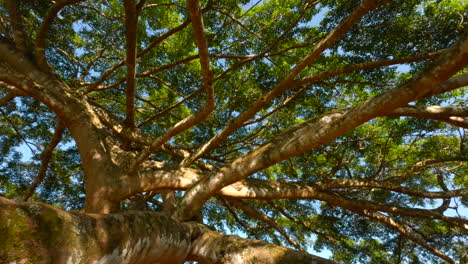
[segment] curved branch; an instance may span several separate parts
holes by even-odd
[[[182,165],[187,166],[215,147],[244,124],[248,120],[253,117],[256,113],[274,99],[275,97],[289,89],[291,84],[296,76],[317,59],[321,55],[323,51],[329,47],[344,34],[348,31],[366,14],[370,11],[382,5],[388,1],[382,1],[379,3],[373,0],[365,0],[346,18],[331,32],[323,40],[319,42],[309,54],[291,70],[288,75],[269,92],[256,100],[250,107],[233,120],[220,132],[203,145],[189,158],[183,161]]]
[[[7,95],[1,98],[0,99],[0,107],[4,106],[5,105],[9,102],[13,100],[13,99],[17,97],[16,95],[10,92]]]
[[[468,86],[468,73],[464,73],[453,77],[449,79],[440,85],[436,90],[429,94],[427,95],[430,96],[435,95],[450,91],[461,87]]]
[[[378,116],[386,115],[395,109],[406,105],[410,102],[425,97],[437,89],[440,84],[448,79],[462,69],[468,61],[468,35],[464,35],[460,40],[456,42],[440,56],[434,67],[430,68],[399,87],[369,99],[365,102],[348,110],[339,110],[330,112],[295,126],[275,138],[270,142],[243,155],[224,167],[217,173],[203,179],[185,193],[177,212],[179,219],[184,219],[201,207],[210,197],[224,187],[288,158],[296,156],[325,144],[364,123]]]
[[[35,59],[38,66],[44,71],[48,72],[50,71],[50,67],[47,62],[45,54],[45,51],[47,39],[47,35],[51,28],[53,22],[59,13],[65,6],[69,5],[83,1],[84,0],[59,0],[49,9],[40,26],[39,30],[37,34],[35,45]]]
[[[28,189],[25,196],[24,195],[23,201],[27,201],[34,193],[37,187],[43,180],[45,176],[48,166],[50,160],[52,156],[54,150],[60,141],[61,141],[62,135],[65,129],[65,124],[59,120],[55,129],[52,139],[46,148],[41,155],[42,159],[39,171],[35,180],[32,184]]]

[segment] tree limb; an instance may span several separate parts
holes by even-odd
[[[65,6],[69,5],[83,1],[84,0],[59,0],[49,9],[41,24],[37,33],[34,51],[35,58],[36,62],[40,69],[46,72],[50,72],[51,71],[50,67],[47,62],[45,54],[45,50],[47,41],[47,35],[51,28],[53,22],[59,13]]]
[[[277,224],[276,224],[274,220],[262,213],[256,210],[250,206],[246,203],[240,200],[230,200],[229,202],[239,208],[247,214],[247,215],[265,223],[280,233],[286,240],[289,243],[298,250],[301,251],[305,251],[297,242],[290,237],[284,229]]]
[[[135,87],[136,79],[135,81],[136,69],[136,53],[137,31],[138,17],[136,8],[136,4],[134,0],[125,0],[124,3],[125,12],[126,44],[126,64],[127,68],[126,85],[126,116],[125,123],[126,127],[131,128],[135,127],[134,118],[134,103]]]
[[[432,119],[441,121],[449,123],[459,127],[468,128],[468,120],[464,119],[468,117],[468,108],[454,107],[428,106],[409,106],[400,107],[387,114],[387,116],[407,116],[421,118]]]
[[[229,164],[221,168],[219,172],[203,179],[185,193],[177,213],[179,219],[183,219],[192,213],[194,209],[200,208],[208,198],[224,187],[288,158],[298,155],[327,143],[360,125],[378,116],[385,115],[397,108],[407,105],[409,102],[423,98],[437,89],[440,84],[455,74],[465,66],[468,60],[468,40],[467,35],[463,35],[462,39],[456,42],[440,56],[435,65],[401,86],[369,99],[365,102],[348,110],[333,111],[293,127],[272,140],[272,141],[241,156]]]
[[[215,147],[216,146],[244,124],[248,120],[251,118],[261,109],[277,96],[289,89],[289,86],[296,76],[312,63],[321,55],[323,51],[329,47],[344,34],[348,31],[366,14],[370,11],[382,5],[388,1],[382,1],[378,3],[373,0],[365,0],[346,18],[331,32],[323,40],[319,42],[309,54],[290,71],[288,75],[269,92],[256,100],[250,107],[229,123],[228,123],[224,129],[199,148],[191,157],[183,161],[182,165],[187,166]]]
[[[37,187],[43,180],[45,176],[48,166],[49,162],[52,157],[53,152],[56,147],[61,140],[63,133],[65,129],[65,124],[59,120],[56,127],[52,138],[46,149],[45,149],[41,155],[42,159],[38,174],[35,180],[28,189],[22,201],[27,201],[34,193]]]
[[[13,0],[6,0],[6,3],[8,10],[10,18],[10,22],[12,26],[13,30],[14,39],[15,45],[19,52],[25,53],[26,49],[26,43],[23,26],[23,17],[21,13],[20,7],[21,1]]]
[[[152,149],[157,149],[174,136],[188,129],[201,122],[209,116],[215,107],[213,84],[213,74],[211,70],[209,59],[208,45],[204,33],[204,29],[200,9],[197,0],[188,0],[187,3],[190,13],[196,41],[199,51],[199,55],[203,78],[203,85],[206,95],[206,99],[205,106],[196,113],[183,119],[167,130],[164,134],[160,136],[148,147],[141,152],[131,164],[130,169],[132,172],[136,169],[138,165],[145,161],[152,151]]]

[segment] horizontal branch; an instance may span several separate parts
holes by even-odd
[[[406,106],[395,109],[395,110],[386,115],[388,116],[407,116],[421,118],[432,119],[441,121],[445,122],[461,127],[468,128],[468,120],[464,118],[468,117],[468,108],[456,107],[427,106]]]
[[[49,263],[52,255],[55,263],[153,263],[158,262],[162,264],[181,263],[186,258],[191,246],[191,235],[190,228],[160,213],[141,212],[99,215],[95,214],[69,213],[45,204],[37,203],[22,203],[0,197],[0,225],[2,229],[0,259],[6,263],[14,263],[19,255],[24,262],[37,263]],[[8,224],[13,219],[15,219],[14,223]],[[31,245],[36,245],[33,251]]]
[[[113,214],[101,214],[69,213],[48,205],[40,203],[27,203],[19,202],[0,197],[0,225],[2,229],[0,257],[5,263],[13,263],[18,260],[19,255],[23,261],[34,263],[49,263],[52,255],[55,263],[153,263],[170,264],[193,260],[202,261],[202,263],[222,263],[227,260],[238,260],[242,263],[257,263],[274,264],[289,263],[331,264],[335,263],[326,259],[261,241],[246,239],[231,235],[224,235],[195,222],[180,223],[161,213],[136,211]],[[31,244],[35,245],[35,250],[31,250]]]
[[[256,240],[247,239],[243,239],[235,235],[225,235],[195,223],[190,223],[194,231],[191,232],[200,234],[192,243],[192,247],[187,260],[193,260],[202,263],[252,263],[273,264],[296,263],[319,264],[332,264],[335,262],[323,258],[311,255],[305,252],[297,251]]]

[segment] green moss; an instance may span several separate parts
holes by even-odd
[[[19,261],[22,263],[40,263],[38,260],[38,256],[37,252],[31,252],[31,247],[34,242],[34,227],[33,229],[27,218],[27,213],[22,209],[18,208],[15,210],[4,210],[0,215],[0,233],[2,234],[0,237],[0,245],[2,245],[0,251],[0,263]]]

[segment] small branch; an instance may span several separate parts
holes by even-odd
[[[333,235],[324,233],[311,228],[310,225],[306,224],[305,222],[297,218],[292,216],[286,212],[283,208],[277,205],[271,201],[267,201],[269,202],[267,203],[280,212],[280,213],[291,221],[302,226],[307,229],[307,230],[320,236],[322,236],[328,240],[334,242],[332,243],[336,243],[338,239],[333,236],[339,236],[337,235]]]
[[[219,199],[228,210],[238,224],[242,226],[247,229],[253,230],[260,229],[264,229],[267,227],[261,225],[253,226],[247,224],[242,221],[237,214],[230,204],[224,199],[221,197],[219,197]]]
[[[190,20],[186,20],[184,23],[176,27],[161,35],[150,43],[149,46],[137,54],[137,58],[143,56],[160,43],[165,40],[169,37],[178,32],[182,30],[189,24]],[[105,72],[101,76],[98,80],[89,86],[86,90],[86,94],[94,91],[99,89],[100,85],[116,70],[125,64],[125,60],[124,59],[110,68]],[[175,65],[167,66],[167,64],[165,69],[164,66],[157,68],[152,72],[148,72],[137,75],[137,77],[143,77],[156,72],[157,72],[171,67]],[[199,56],[191,56],[195,59]],[[184,61],[177,64],[185,63],[187,61]]]
[[[183,98],[183,99],[169,107],[151,116],[138,125],[139,128],[151,122],[158,117],[168,112],[182,104],[188,100],[192,99],[193,98],[201,92],[201,89],[199,89],[197,90],[191,94]]]
[[[136,69],[136,52],[137,32],[138,14],[137,16],[136,4],[134,0],[124,0],[125,16],[126,40],[126,63],[127,67],[126,88],[126,118],[125,123],[126,127],[131,128],[135,127],[134,120],[134,101],[135,87],[136,79],[135,81]]]
[[[315,83],[324,79],[330,78],[335,76],[353,72],[360,70],[368,70],[386,66],[408,63],[437,58],[445,51],[443,50],[436,51],[424,54],[407,57],[397,59],[385,60],[366,62],[348,66],[343,67],[339,69],[335,69],[329,70],[316,74],[307,76],[299,80],[295,81],[296,85],[304,84],[308,84]]]
[[[27,141],[24,136],[23,136],[19,130],[15,125],[10,119],[4,111],[0,108],[0,112],[5,119],[11,126],[15,132],[18,136],[30,150],[32,154],[33,152],[34,156],[36,153],[34,150]]]
[[[41,155],[42,159],[39,171],[35,180],[32,185],[28,188],[27,192],[22,201],[27,201],[34,193],[37,187],[43,180],[45,176],[48,166],[50,160],[52,156],[54,150],[62,138],[63,133],[65,129],[65,125],[62,121],[58,121],[57,125],[54,132],[52,139],[46,148]]]
[[[47,41],[47,35],[51,28],[52,24],[60,11],[66,6],[83,1],[84,0],[59,0],[49,9],[40,26],[37,34],[35,46],[35,59],[37,64],[43,71],[47,72],[51,71],[50,67],[47,62],[45,54],[45,50]]]
[[[243,201],[235,200],[231,200],[230,202],[241,209],[248,215],[260,221],[264,222],[280,233],[286,240],[289,243],[298,250],[301,251],[305,251],[296,241],[291,238],[283,228],[278,225],[275,221],[264,214],[256,210]]]
[[[436,248],[432,247],[424,241],[416,237],[410,232],[402,225],[396,222],[393,218],[389,217],[377,212],[373,212],[366,210],[350,210],[360,215],[365,216],[375,221],[380,222],[391,228],[395,230],[402,235],[430,252],[435,255],[441,258],[449,263],[456,264],[456,262],[452,259]]]

